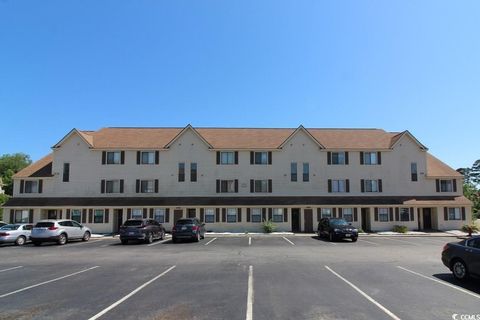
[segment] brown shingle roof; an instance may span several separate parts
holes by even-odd
[[[278,148],[280,144],[288,138],[295,129],[255,128],[256,129],[244,128],[197,128],[197,132],[203,136],[205,140],[209,142],[214,148],[223,149],[273,149]]]
[[[40,177],[51,177],[52,175],[51,169],[53,158],[53,154],[51,153],[20,171],[13,176],[15,178]]]
[[[390,133],[380,129],[307,129],[325,148],[330,149],[370,149],[374,150],[383,149],[389,149],[392,143],[392,139],[397,133]]]
[[[463,177],[463,175],[458,172],[429,153],[427,151],[427,176],[430,177]]]
[[[88,133],[93,139],[93,147],[99,149],[123,148],[132,149],[149,149],[162,148],[170,142],[183,128],[104,128],[97,131]]]

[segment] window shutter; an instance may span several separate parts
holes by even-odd
[[[379,192],[383,192],[382,187],[382,179],[378,179],[378,188]]]
[[[29,211],[29,223],[33,223],[33,219],[34,211],[35,210],[31,209]],[[69,211],[68,209],[67,211]]]
[[[462,220],[466,220],[466,209],[465,207],[461,207],[461,210]]]
[[[154,218],[154,210],[155,209],[151,208],[149,210],[149,218],[152,219]]]
[[[330,179],[328,179],[328,192],[331,193],[332,191],[332,180]]]
[[[125,151],[121,151],[121,164],[123,165],[125,162]]]
[[[138,178],[136,181],[136,193],[140,193],[140,181]]]
[[[120,193],[124,193],[124,179],[121,179],[120,182]]]
[[[346,186],[345,189],[348,194],[350,191],[350,186],[349,179],[346,179],[345,182]]]
[[[220,208],[216,208],[216,222],[220,222]]]
[[[394,221],[394,218],[393,214],[394,216],[393,208],[389,208],[389,221]]]
[[[39,179],[38,184],[38,193],[42,193],[43,191],[43,180],[41,179]]]
[[[93,209],[89,209],[88,219],[89,223],[92,223],[93,221]]]
[[[338,218],[343,218],[343,209],[342,208],[338,208]]]
[[[415,219],[414,214],[414,208],[412,207],[410,207],[410,221],[414,221],[415,220],[414,217]]]
[[[66,209],[66,219],[70,219],[71,217],[71,213],[70,215],[71,210],[70,209]]]
[[[338,217],[336,216],[337,212],[336,208],[333,208],[332,211],[333,218],[334,218]]]
[[[272,153],[270,150],[268,153],[268,164],[271,165],[272,163]]]
[[[254,193],[254,180],[252,179],[250,179],[250,193]]]
[[[359,209],[355,208],[353,209],[354,213],[353,220],[356,221],[358,221],[358,212],[357,210]]]
[[[284,222],[288,222],[288,208],[284,208],[283,211],[284,209]]]
[[[143,208],[143,217],[145,220],[148,216],[148,209],[147,208]]]
[[[452,180],[453,188],[453,192],[457,192],[457,183],[456,179],[454,179]]]
[[[12,224],[16,222],[14,220],[15,218],[15,211],[14,209],[10,209],[10,221],[8,221]]]
[[[102,165],[105,165],[106,163],[106,151],[102,151]]]
[[[216,164],[219,165],[220,163],[220,154],[221,156],[220,151],[217,151],[216,154]]]
[[[254,164],[254,153],[252,150],[250,153],[250,164]]]
[[[105,193],[105,186],[106,182],[103,178],[101,181],[101,192],[102,194]]]
[[[345,152],[345,164],[348,165],[349,163],[349,152]]]
[[[331,152],[327,152],[327,164],[330,165],[331,163]]]
[[[272,193],[272,179],[268,179],[268,192],[271,193]]]
[[[234,163],[237,164],[238,164],[238,151],[235,151],[234,154]]]
[[[82,220],[81,218],[82,223],[86,223],[87,221],[87,209],[83,209],[82,212]]]
[[[247,208],[247,215],[246,219],[248,219],[245,221],[250,222],[251,220],[251,209],[249,208]]]
[[[109,223],[109,209],[105,209],[105,214],[104,221],[105,223]]]
[[[272,220],[273,211],[272,208],[268,208],[268,220]]]
[[[379,216],[378,209],[376,206],[374,209],[374,220],[377,221],[379,220]]]
[[[127,219],[131,219],[131,215],[132,211],[131,213],[132,209],[131,208],[127,208]]]
[[[363,179],[361,179],[361,192],[364,193],[365,191],[365,180]]]
[[[222,222],[226,222],[226,208],[222,208]]]
[[[159,163],[159,151],[157,151],[159,150],[155,151],[155,164],[158,165]]]
[[[377,152],[377,164],[380,165],[382,164],[381,156],[381,152]]]
[[[440,179],[436,179],[436,192],[440,192]]]
[[[444,207],[444,220],[447,221],[448,221],[448,208],[446,207]]]
[[[141,162],[141,152],[139,151],[137,151],[137,159],[136,157],[137,164],[138,166]]]
[[[363,165],[364,163],[364,152],[360,152],[360,165]]]
[[[168,223],[169,223],[170,219],[169,209],[168,207],[165,211],[165,222]]]
[[[237,210],[237,222],[241,222],[242,220],[242,210],[243,209],[239,208]]]
[[[317,208],[317,221],[320,221],[321,219],[321,208]]]
[[[217,179],[216,182],[216,193],[220,193],[221,189],[220,191],[221,184],[220,186],[221,183],[219,179]]]
[[[399,209],[397,206],[395,209],[395,221],[400,221],[399,213]]]
[[[266,221],[266,208],[262,208],[262,220],[265,221]]]
[[[154,186],[155,190],[154,188],[155,193],[158,193],[159,191],[159,181],[160,180],[156,179],[154,181]]]
[[[24,184],[25,184],[24,180],[20,180],[20,192],[21,194],[24,193]]]
[[[200,221],[203,223],[205,219],[204,218],[204,208],[200,208]]]
[[[235,193],[238,193],[239,187],[238,183],[238,179],[235,179],[234,181],[235,189]]]

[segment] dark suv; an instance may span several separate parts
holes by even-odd
[[[331,242],[341,239],[347,238],[352,240],[352,242],[356,242],[358,237],[358,230],[350,225],[346,220],[337,218],[322,218],[319,223],[317,232],[319,237],[328,237]]]
[[[120,239],[122,244],[127,244],[131,240],[144,241],[147,243],[152,243],[156,239],[164,240],[165,236],[165,230],[163,226],[155,220],[151,219],[130,219],[125,221],[123,225],[120,228]]]
[[[184,219],[179,219],[175,224],[175,225],[172,229],[172,242],[176,243],[178,239],[190,239],[198,242],[205,237],[205,224],[200,222],[198,218],[188,218]]]

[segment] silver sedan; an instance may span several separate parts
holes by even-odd
[[[30,238],[31,231],[34,225],[30,224],[8,224],[0,228],[0,243],[13,243],[19,246],[24,245]]]

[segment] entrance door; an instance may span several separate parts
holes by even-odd
[[[311,209],[305,209],[304,212],[305,226],[304,231],[307,233],[313,233],[313,210]]]
[[[113,232],[118,233],[119,233],[119,229],[120,227],[123,223],[123,210],[121,209],[114,209],[113,222]]]
[[[179,219],[183,218],[183,210],[179,209],[180,210],[174,210],[174,224],[176,224],[176,223]]]
[[[48,210],[47,212],[47,216],[48,218],[46,219],[57,219],[59,218],[57,214],[57,210]]]
[[[195,218],[196,216],[196,209],[194,209],[190,208],[189,210],[188,208],[188,218]]]
[[[363,229],[366,233],[366,231],[370,231],[370,215],[369,208],[361,208],[362,230]]]
[[[423,208],[423,229],[426,230],[430,230],[432,229],[431,212],[431,208]]]
[[[300,209],[299,209],[296,208],[291,210],[292,215],[291,222],[292,232],[300,232]]]

